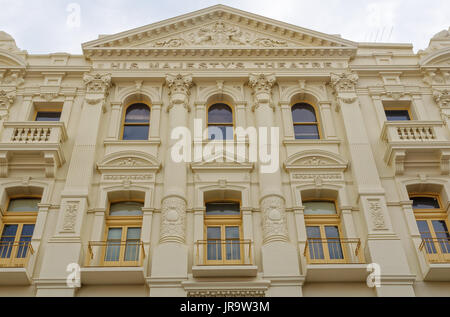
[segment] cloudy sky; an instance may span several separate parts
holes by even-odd
[[[362,42],[388,42],[413,43],[416,51],[427,47],[431,37],[438,32],[450,28],[450,0],[275,0],[224,0],[220,1],[204,0],[80,0],[0,0],[0,29],[12,35],[20,48],[32,53],[68,52],[74,54],[81,53],[81,43],[96,39],[99,34],[113,34],[173,17],[220,3],[261,15],[325,33],[340,34],[346,39]],[[79,11],[80,20],[75,14]]]

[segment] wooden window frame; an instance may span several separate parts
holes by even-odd
[[[324,202],[333,203],[336,211],[336,215],[304,215],[305,221],[305,227],[319,227],[322,241],[327,240],[326,234],[325,227],[337,227],[339,234],[339,240],[342,252],[343,252],[343,259],[331,259],[329,250],[328,243],[321,243],[322,248],[324,255],[324,259],[311,259],[309,249],[306,253],[308,263],[313,264],[344,264],[348,263],[349,256],[348,255],[348,251],[346,247],[342,242],[344,238],[341,226],[340,208],[339,210],[337,202],[335,199],[310,199],[303,201],[303,204],[314,202]],[[306,240],[309,240],[308,236]]]
[[[230,216],[207,216],[205,213],[204,222],[204,233],[205,241],[208,241],[208,228],[217,227],[221,227],[221,244],[222,260],[208,260],[208,244],[204,245],[203,258],[203,263],[208,266],[221,265],[243,265],[245,262],[244,245],[242,242],[243,233],[241,205],[241,201],[231,200],[221,200],[219,201],[215,200],[211,201],[205,202],[205,206],[209,204],[219,203],[230,204],[239,204],[240,215],[236,216],[228,215]],[[227,241],[226,236],[226,227],[238,227],[239,231],[240,239],[239,237],[240,254],[241,260],[226,260],[226,244],[223,243]]]
[[[104,241],[106,245],[102,248],[100,265],[103,267],[134,267],[138,266],[137,264],[141,262],[143,255],[141,248],[141,245],[138,246],[139,250],[139,259],[136,261],[125,261],[125,253],[126,247],[127,239],[126,239],[129,228],[141,228],[141,236],[139,239],[139,243],[142,244],[142,237],[143,215],[139,216],[110,216],[109,212],[110,212],[112,204],[132,202],[144,204],[144,201],[138,200],[128,200],[126,201],[120,200],[118,201],[113,201],[109,203],[108,214],[105,220],[106,223],[103,242]],[[120,250],[119,261],[105,261],[106,253],[108,246],[107,246],[109,230],[112,229],[116,229],[121,227],[122,231],[121,242]]]
[[[150,128],[152,112],[152,108],[151,105],[146,102],[134,102],[127,104],[124,108],[122,115],[121,125],[120,136],[120,140],[129,142],[138,141],[147,141],[145,140],[125,140],[124,138],[124,134],[125,126],[148,126],[148,137],[147,142],[150,137]],[[126,117],[129,106],[130,107],[137,104],[143,104],[147,106],[149,110],[149,114],[148,123],[126,123]]]
[[[308,140],[312,141],[316,141],[323,140],[323,133],[321,127],[322,126],[320,116],[320,109],[314,104],[308,101],[299,101],[292,104],[291,105],[291,115],[293,123],[294,134],[294,138],[297,140],[304,141],[308,141]],[[293,112],[293,108],[297,105],[302,105],[300,104],[305,104],[310,106],[313,108],[316,119],[316,122],[295,122],[294,119]],[[300,126],[302,125],[306,125],[310,126],[315,125],[317,128],[319,136],[319,139],[297,139],[295,133],[295,128],[296,126]]]

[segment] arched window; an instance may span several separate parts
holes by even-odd
[[[127,108],[124,116],[123,125],[123,132],[122,139],[131,141],[134,140],[148,140],[149,136],[150,116],[151,111],[149,107],[145,104],[141,103],[137,103],[131,105]]]
[[[41,201],[41,198],[26,197],[22,198],[11,198],[8,204],[7,210],[2,219],[3,224],[0,239],[0,267],[23,267],[26,265],[31,252],[31,240],[34,232],[37,216],[39,209],[38,205]]]
[[[227,202],[215,202],[206,204],[205,231],[207,238],[205,252],[205,258],[204,263],[209,265],[243,264],[243,253],[241,237],[242,235],[241,230],[242,220],[239,203]]]
[[[423,241],[421,249],[426,252],[427,257],[431,262],[442,263],[446,263],[450,262],[450,236],[448,222],[448,216],[446,210],[443,208],[439,194],[419,194],[411,194],[410,197],[413,202],[413,209],[420,233]]]
[[[297,103],[292,108],[292,113],[294,125],[295,139],[308,139],[315,140],[320,139],[320,134],[319,123],[317,117],[316,112],[314,107],[306,103]]]
[[[233,112],[231,108],[227,105],[222,103],[218,103],[213,105],[209,107],[208,112],[208,122],[209,140],[231,140],[234,138],[233,129],[234,125]]]
[[[142,246],[141,237],[143,214],[142,210],[144,203],[130,201],[124,202],[112,203],[110,206],[109,215],[107,218],[107,225],[103,261],[103,266],[118,266],[122,267],[126,266],[131,267],[140,265],[142,258]]]

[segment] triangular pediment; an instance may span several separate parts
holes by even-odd
[[[110,52],[127,49],[131,50],[140,49],[200,49],[223,48],[227,49],[282,48],[355,48],[357,44],[333,35],[326,34],[306,29],[270,19],[221,5],[217,5],[209,8],[114,35],[103,36],[97,40],[83,44],[85,52],[91,50],[110,50]]]

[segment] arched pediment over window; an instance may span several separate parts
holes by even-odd
[[[105,157],[103,161],[97,165],[98,169],[101,173],[113,171],[133,171],[144,170],[149,171],[156,172],[160,169],[161,165],[155,157],[146,153],[135,151],[125,151],[111,154]]]
[[[290,157],[286,161],[285,166],[287,170],[302,169],[319,169],[338,170],[345,171],[348,167],[348,162],[339,156],[333,153],[324,151],[305,151],[296,154]]]
[[[20,57],[10,52],[4,50],[0,48],[0,66],[5,67],[12,67],[17,68],[15,67],[25,68],[26,66],[26,62]]]

